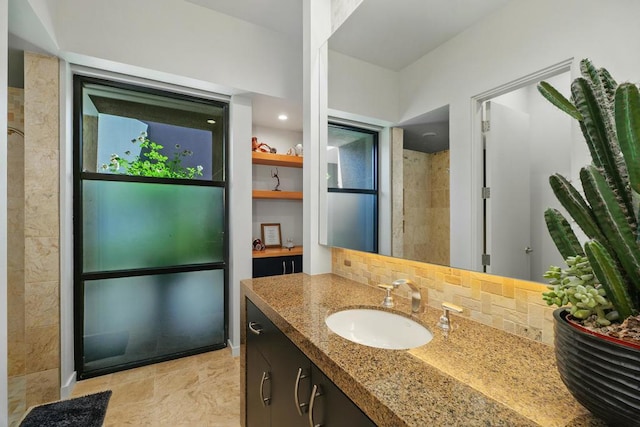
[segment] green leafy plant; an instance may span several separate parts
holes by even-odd
[[[590,240],[582,247],[568,221],[558,210],[548,209],[545,213],[545,220],[552,239],[570,268],[564,273],[553,266],[546,276],[552,280],[551,285],[567,278],[576,257],[586,258],[601,288],[593,287],[604,300],[589,292],[597,304],[592,309],[599,307],[610,312],[599,318],[613,319],[617,316],[623,319],[635,314],[640,304],[640,235],[638,231],[638,209],[640,201],[640,92],[637,86],[631,83],[617,84],[606,69],[597,69],[586,59],[581,62],[581,77],[576,78],[571,84],[571,100],[567,99],[548,83],[542,82],[538,85],[539,92],[554,105],[578,121],[592,157],[592,164],[581,168],[580,176],[584,197],[566,178],[558,174],[550,176],[550,183],[556,197],[578,226]],[[564,285],[545,297],[548,303],[558,305],[575,304],[574,314],[583,308],[568,296],[569,289]],[[576,287],[573,295],[583,296],[584,292]]]
[[[595,314],[597,324],[604,326],[610,325],[612,321],[617,320],[617,313],[613,308],[611,301],[606,297],[606,291],[599,283],[587,258],[580,255],[567,257],[566,262],[568,268],[564,269],[553,266],[544,274],[544,278],[549,279],[548,292],[543,293],[543,299],[550,305],[563,306],[570,305],[570,313],[576,318],[584,320]]]
[[[181,164],[182,158],[193,155],[193,151],[185,150],[180,151],[180,145],[176,144],[173,158],[163,155],[160,151],[165,147],[148,139],[146,132],[142,132],[138,138],[130,140],[143,153],[130,160],[117,154],[111,154],[109,164],[102,164],[102,170],[112,173],[124,174],[134,176],[145,176],[152,177],[194,179],[197,176],[202,176],[203,167],[199,165],[196,167],[183,167]],[[131,151],[128,150],[124,153],[127,157],[131,155]]]

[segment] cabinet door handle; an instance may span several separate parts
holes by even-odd
[[[316,385],[314,385],[312,390],[310,399],[308,416],[309,422],[309,427],[322,427],[322,424],[315,424],[315,423],[313,419],[313,413],[315,401],[316,397],[321,396],[322,392],[320,386]]]
[[[249,322],[248,324],[248,328],[252,333],[256,335],[260,335],[263,331],[263,330],[260,324],[256,322]]]
[[[295,273],[295,265],[293,259],[291,262],[292,270],[292,274]]]
[[[297,411],[301,417],[306,411],[307,403],[300,403],[299,398],[299,388],[300,380],[310,377],[308,375],[303,373],[303,369],[298,367],[298,372],[296,378],[294,389],[294,400]]]
[[[270,405],[270,397],[264,397],[264,382],[271,379],[270,374],[270,372],[263,372],[261,380],[260,385],[259,393],[261,401],[263,407]]]
[[[283,275],[286,274],[286,265],[284,260],[282,263],[283,269],[282,275],[283,273]]]

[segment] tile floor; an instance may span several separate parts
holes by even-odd
[[[239,357],[232,357],[229,348],[116,373],[77,382],[71,397],[75,397],[110,389],[113,393],[110,400],[104,427],[133,426],[240,427],[240,390]]]

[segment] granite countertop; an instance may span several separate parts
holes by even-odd
[[[339,387],[379,426],[435,426],[448,425],[481,426],[605,426],[570,396],[557,372],[553,349],[546,345],[507,333],[452,314],[453,331],[446,336],[443,331],[435,327],[441,312],[427,306],[424,313],[410,317],[432,330],[434,337],[429,344],[410,350],[390,350],[367,347],[342,338],[328,329],[324,321],[329,314],[345,308],[380,307],[384,291],[331,274],[317,275],[293,274],[242,281],[243,307],[245,295],[253,302]],[[410,316],[410,300],[396,296],[396,307],[390,310]]]

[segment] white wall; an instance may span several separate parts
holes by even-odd
[[[303,135],[302,131],[295,131],[264,126],[254,125],[253,128],[253,136],[257,137],[259,142],[263,142],[276,149],[278,154],[286,154],[288,150],[298,144],[301,144],[303,140]]]
[[[369,119],[379,119],[389,122],[398,122],[400,118],[399,94],[399,73],[350,57],[338,52],[329,50],[328,81],[328,108],[342,112],[354,113]],[[353,117],[354,121],[359,118]]]
[[[58,0],[55,8],[41,7],[40,0],[29,0],[34,7],[22,14],[35,13],[45,29],[30,35],[39,39],[31,42],[57,48],[53,53],[73,63],[125,73],[140,75],[143,70],[145,77],[227,94],[254,92],[284,98],[300,100],[302,83],[301,41],[185,1],[175,0],[111,0],[107,2],[95,0]],[[54,41],[43,39],[52,32]],[[136,73],[122,67],[140,68]],[[26,8],[24,3],[15,2]]]

